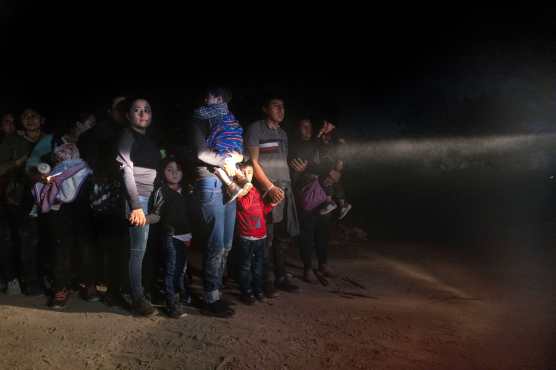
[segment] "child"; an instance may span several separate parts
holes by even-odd
[[[190,290],[185,280],[186,276],[187,263],[186,248],[190,246],[192,237],[188,214],[188,202],[186,193],[182,188],[183,171],[182,167],[172,156],[163,161],[162,170],[165,182],[159,190],[164,200],[160,209],[160,221],[163,227],[164,242],[166,255],[165,262],[165,288],[168,316],[172,318],[179,318],[186,315],[183,309],[178,303],[179,301],[188,306],[191,302]],[[181,297],[178,301],[178,292]]]
[[[75,145],[68,143],[55,147],[52,156],[53,168],[44,163],[39,164],[37,170],[41,177],[41,181],[37,182],[32,189],[35,202],[34,211],[45,215],[53,243],[53,294],[48,304],[53,308],[59,309],[64,308],[69,297],[69,285],[72,273],[70,263],[72,251],[77,247],[80,257],[80,277],[83,284],[81,292],[83,298],[89,301],[98,301],[98,294],[96,290],[94,273],[95,263],[93,258],[92,239],[88,209],[88,197],[86,184],[92,172],[86,163],[79,158],[79,151]]]
[[[234,168],[243,160],[243,129],[235,117],[228,109],[227,103],[231,100],[229,93],[223,89],[214,89],[214,91],[209,90],[206,100],[206,105],[197,109],[194,114],[195,118],[209,120],[210,124],[210,133],[207,139],[207,146],[218,154],[226,156],[225,163]],[[254,186],[243,177],[239,170],[232,180],[222,168],[218,167],[214,170],[215,175],[221,180],[226,187],[229,198],[227,202],[230,203],[238,197],[246,194]]]
[[[265,216],[271,211],[275,204],[264,204],[263,199],[257,189],[253,187],[243,196],[240,196],[237,203],[237,228],[239,236],[240,283],[241,301],[248,305],[252,305],[256,300],[264,302],[263,285],[264,280],[263,273],[264,249],[266,237],[267,238]],[[251,182],[253,177],[253,167],[251,161],[239,166],[248,181]]]
[[[328,196],[331,198],[320,210],[321,215],[327,214],[340,207],[338,219],[343,219],[351,209],[352,205],[346,201],[344,189],[340,180],[344,165],[343,161],[339,157],[339,147],[345,144],[345,140],[337,136],[335,125],[325,119],[323,125],[316,136],[320,141],[319,153],[320,159],[323,163],[328,163],[331,169],[321,183]]]

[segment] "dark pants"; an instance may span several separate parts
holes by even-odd
[[[183,242],[170,236],[166,236],[165,241],[165,254],[166,258],[165,269],[165,290],[167,302],[172,303],[176,303],[177,293],[181,294],[181,300],[186,301],[190,296],[189,285],[186,281],[187,278],[186,273],[187,267],[186,246]]]
[[[329,233],[330,219],[329,215],[323,216],[315,212],[309,212],[302,210],[299,211],[300,226],[301,232],[298,239],[301,257],[305,268],[312,268],[312,259],[313,253],[315,251],[319,265],[327,264],[327,253],[329,237]]]
[[[255,240],[251,240],[240,238],[238,246],[239,248],[239,281],[241,293],[246,295],[253,294],[262,294],[263,282],[265,239]]]
[[[128,251],[129,239],[127,231],[128,224],[121,214],[116,213],[112,214],[106,213],[93,216],[93,224],[95,228],[97,250],[101,255],[96,257],[102,262],[103,268],[103,277],[110,292],[119,293],[126,286],[127,278],[127,269]]]
[[[94,283],[96,279],[96,275],[95,271],[99,265],[97,262],[94,247],[92,231],[92,221],[89,208],[83,202],[87,197],[81,197],[73,203],[63,205],[59,211],[50,211],[45,215],[51,235],[53,286],[54,290],[59,290],[69,287],[71,279],[75,273],[79,281],[87,285]],[[72,261],[73,254],[77,257],[77,261]]]
[[[18,276],[28,284],[38,282],[39,241],[38,218],[30,217],[21,206],[1,206],[0,209],[0,266],[6,280],[12,280]]]
[[[291,239],[287,231],[287,222],[285,218],[282,222],[273,224],[268,222],[267,227],[267,235],[265,252],[264,257],[264,264],[265,282],[269,283],[272,281],[271,277],[274,273],[274,281],[275,283],[283,281],[286,277],[286,255]]]

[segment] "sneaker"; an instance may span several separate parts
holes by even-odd
[[[97,302],[101,299],[99,295],[95,284],[90,284],[86,286],[82,286],[80,289],[81,296],[85,301],[90,302]]]
[[[312,269],[310,268],[304,270],[303,279],[306,282],[312,284],[316,282],[316,278]]]
[[[187,312],[186,314],[182,309],[180,305],[179,305],[174,302],[175,303],[167,303],[166,310],[167,316],[174,319],[178,319],[187,316]]]
[[[142,297],[138,299],[133,301],[132,308],[132,312],[137,315],[147,317],[153,315],[155,312],[155,310],[151,303],[150,303],[146,298]]]
[[[223,302],[220,300],[214,302],[205,304],[205,307],[200,312],[205,315],[223,318],[227,318],[232,317],[235,313],[235,311]]]
[[[264,284],[264,289],[263,287],[265,297],[270,299],[277,298],[279,295],[273,283],[269,282]]]
[[[6,290],[6,294],[9,295],[19,295],[22,293],[19,281],[17,278],[13,278],[15,279],[8,281]]]
[[[332,212],[333,211],[338,207],[336,203],[332,202],[329,202],[319,211],[320,215],[326,215]]]
[[[324,264],[323,264],[319,266],[319,272],[323,275],[328,278],[332,278],[336,277],[336,274],[329,269],[328,265]]]
[[[233,182],[225,188],[227,192],[228,198],[225,204],[228,204],[232,202],[242,193],[243,189]]]
[[[56,291],[53,296],[52,296],[48,305],[52,308],[55,309],[61,309],[65,308],[66,305],[69,298],[70,293],[67,289],[63,289],[63,290]]]
[[[352,208],[352,205],[348,203],[344,203],[344,205],[340,207],[338,220],[339,219],[340,220],[344,218],[349,212]]]
[[[252,294],[241,294],[240,299],[243,303],[250,306],[253,305],[256,301],[256,299],[254,295]]]
[[[262,293],[255,293],[254,295],[255,299],[261,303],[265,303],[266,301],[265,295]]]
[[[295,293],[299,291],[299,287],[293,284],[287,279],[284,279],[279,282],[276,283],[276,288],[280,290],[282,290],[289,293]]]

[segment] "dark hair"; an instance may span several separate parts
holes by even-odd
[[[267,108],[272,100],[279,100],[283,102],[284,102],[284,98],[281,95],[277,94],[268,94],[266,95],[265,95],[262,101],[262,106],[263,108]]]
[[[253,167],[253,163],[251,159],[248,160],[244,162],[238,164],[240,165],[238,165],[240,169],[243,169],[247,167]]]
[[[159,169],[157,172],[157,176],[155,180],[155,188],[159,188],[161,186],[166,183],[164,172],[166,168],[170,163],[175,162],[179,168],[180,169],[184,172],[184,166],[181,161],[180,161],[173,155],[169,155],[160,162]],[[184,177],[185,179],[185,173],[182,181],[183,182]]]
[[[149,99],[142,96],[134,96],[121,102],[125,107],[125,112],[128,113],[130,113],[129,112],[133,106],[134,103],[139,100],[144,100],[151,104]]]
[[[179,168],[183,171],[184,166],[183,165],[174,155],[169,155],[161,161],[160,165],[160,169],[162,173],[163,173],[166,168],[170,163],[175,162]]]
[[[213,86],[215,87],[208,87],[205,91],[205,97],[208,97],[208,95],[211,95],[215,97],[221,97],[225,103],[229,103],[232,99],[232,94],[230,90],[226,88],[218,86]]]

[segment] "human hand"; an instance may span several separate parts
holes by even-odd
[[[270,197],[271,201],[271,203],[279,204],[285,197],[284,191],[281,188],[274,186],[268,191],[268,196]]]
[[[290,166],[297,172],[303,172],[306,170],[308,163],[308,161],[302,159],[296,158],[290,161]]]
[[[146,222],[146,218],[142,209],[136,209],[132,210],[129,216],[129,221],[131,225],[141,227],[145,226]]]
[[[336,163],[335,169],[336,171],[340,171],[341,172],[343,170],[344,166],[344,162],[341,160],[337,160]]]
[[[235,164],[234,164],[227,162],[226,162],[223,167],[224,170],[229,177],[232,178],[236,175],[236,171],[237,171]]]
[[[19,167],[23,165],[27,160],[28,156],[26,155],[25,155],[21,157],[16,160],[15,161],[16,166]]]

